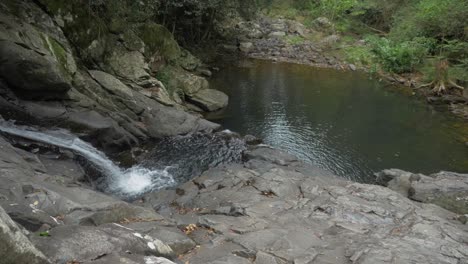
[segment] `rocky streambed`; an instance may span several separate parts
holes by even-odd
[[[220,164],[173,188],[147,193],[131,203],[120,200],[111,194],[104,194],[91,187],[73,152],[9,137],[0,137],[0,206],[0,227],[2,263],[217,263],[452,263],[468,263],[468,229],[466,225],[468,176],[446,172],[428,176],[393,170],[379,173],[378,182],[391,188],[350,182],[301,161],[291,155],[264,145],[249,145],[239,162]]]
[[[192,264],[253,263],[468,263],[466,215],[466,175],[445,173],[429,176],[389,170],[378,176],[379,182],[387,187],[354,183],[300,161],[291,155],[259,143],[255,138],[213,133],[221,127],[202,118],[200,112],[213,111],[226,106],[228,98],[222,93],[210,88],[204,76],[212,75],[206,66],[177,44],[168,30],[150,21],[135,20],[128,23],[110,11],[107,18],[96,15],[95,11],[112,7],[103,2],[91,8],[74,1],[6,1],[0,2],[0,113],[2,118],[22,124],[69,129],[80,137],[52,137],[48,130],[25,137],[3,129],[0,138],[0,264],[39,263],[138,263],[153,264],[188,263]],[[126,169],[106,157],[100,150],[112,153],[128,150],[131,160],[144,159],[140,167]],[[301,34],[301,25],[271,24],[274,30],[267,36],[275,38],[288,34]],[[158,139],[164,144],[148,152],[136,146]],[[160,167],[167,161],[176,165],[178,174]],[[117,186],[107,184],[114,176],[121,180]],[[253,48],[247,43],[238,43],[243,50]],[[122,200],[122,189],[133,195]],[[193,146],[198,153],[190,156]]]

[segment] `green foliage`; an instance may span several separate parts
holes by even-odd
[[[168,30],[168,29],[161,25],[153,23],[145,23],[139,30],[139,35],[148,48],[149,53],[159,52],[163,56],[169,61],[173,61],[177,59],[180,55],[180,48],[178,44],[174,39],[173,35]]]
[[[44,237],[50,237],[51,236],[48,231],[44,231],[46,232],[41,232],[40,231],[39,236]]]
[[[402,39],[409,40],[415,37],[429,37],[441,39],[446,38],[455,38],[467,40],[467,36],[466,31],[468,24],[467,16],[468,12],[468,1],[464,0],[412,0],[405,8],[401,8],[395,17],[394,26],[391,31],[391,36],[396,39]]]
[[[345,57],[347,62],[359,65],[365,66],[369,66],[373,65],[375,60],[375,56],[367,46],[358,46],[352,45],[344,48]]]
[[[164,67],[157,72],[155,77],[164,84],[164,86],[168,89],[170,89],[170,82],[172,78],[172,69],[169,67]]]
[[[379,62],[385,70],[396,73],[402,73],[414,71],[415,66],[420,65],[427,54],[432,44],[430,40],[422,39],[416,39],[412,41],[400,42],[395,42],[385,38],[380,38],[372,37],[367,40],[370,44],[373,52],[376,56]]]
[[[318,13],[331,19],[331,20],[335,20],[339,17],[341,17],[351,10],[358,4],[358,0],[319,0],[315,5],[311,5],[312,11],[316,14]]]

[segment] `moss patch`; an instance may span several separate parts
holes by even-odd
[[[51,53],[56,59],[58,63],[59,67],[60,70],[64,77],[67,77],[71,82],[71,75],[73,75],[68,66],[68,59],[67,52],[63,46],[57,41],[53,38],[50,37],[46,35],[41,35],[42,39],[43,39],[44,45]]]

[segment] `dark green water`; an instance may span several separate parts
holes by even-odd
[[[468,172],[468,149],[463,142],[468,141],[467,136],[468,126],[460,120],[435,110],[424,102],[413,97],[410,91],[401,88],[387,87],[363,74],[354,72],[343,72],[327,69],[319,69],[306,66],[255,61],[247,67],[228,67],[216,75],[212,81],[214,87],[227,93],[230,97],[230,104],[219,121],[225,128],[244,134],[250,134],[263,138],[265,143],[290,152],[305,160],[349,179],[367,182],[371,181],[373,172],[389,168],[398,168],[415,172],[430,173],[445,170]]]

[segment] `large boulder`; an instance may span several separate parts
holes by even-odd
[[[61,65],[56,58],[50,55],[41,55],[34,51],[11,42],[7,41],[0,41],[0,57],[2,58],[0,62],[0,76],[6,80],[19,94],[25,97],[39,98],[63,96],[71,87],[71,78],[68,72]]]
[[[125,252],[128,254],[161,256],[172,257],[173,253],[169,246],[160,241],[149,236],[144,236],[119,225],[110,224],[98,227],[82,226],[63,226],[57,227],[49,231],[49,236],[34,236],[32,240],[34,244],[50,257],[54,263],[68,263],[75,260],[80,260],[80,262],[91,261],[95,260],[103,256],[118,252]]]
[[[109,56],[105,60],[105,68],[112,72],[119,77],[133,81],[139,81],[147,79],[150,77],[149,72],[149,65],[146,63],[144,55],[139,51],[128,51],[127,48],[122,45],[116,44],[113,50],[109,52]]]
[[[200,107],[204,110],[210,112],[218,110],[226,107],[228,104],[229,99],[227,95],[220,91],[213,89],[204,89],[189,97],[189,101],[195,104]]]
[[[468,175],[450,172],[441,172],[427,176],[420,174],[415,174],[401,170],[395,169],[389,169],[376,174],[378,183],[398,192],[408,197],[413,200],[424,203],[430,203],[438,205],[448,210],[461,214],[468,214]]]
[[[0,58],[0,75],[16,92],[24,97],[35,98],[63,97],[68,90],[71,89],[71,81],[77,67],[69,46],[60,30],[54,28],[52,20],[47,16],[43,16],[42,10],[36,6],[21,2],[15,3],[8,1],[7,3],[0,6]],[[11,14],[17,14],[23,16],[20,20]],[[34,21],[34,23],[27,23],[30,21]]]
[[[170,86],[176,87],[180,89],[184,92],[185,95],[190,96],[191,96],[197,93],[201,90],[207,89],[209,88],[209,84],[206,78],[190,73],[186,72],[179,72],[181,71],[177,72],[175,77],[173,81],[172,80]]]
[[[0,253],[1,263],[18,263],[39,264],[43,264],[50,263],[44,255],[34,247],[34,246],[23,233],[20,227],[14,222],[11,219],[6,213],[2,207],[0,207],[0,242],[1,240]]]

